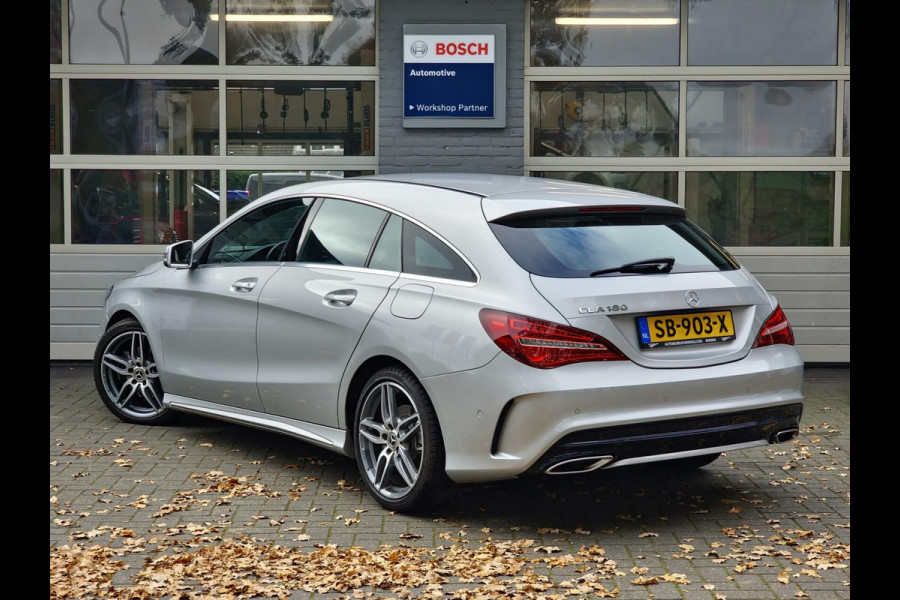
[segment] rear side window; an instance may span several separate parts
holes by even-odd
[[[489,225],[505,249],[522,268],[535,275],[566,278],[588,277],[600,270],[613,270],[603,276],[633,276],[641,273],[614,271],[619,267],[637,262],[660,258],[674,258],[671,273],[731,270],[739,268],[738,263],[708,235],[680,214],[653,212],[608,212],[598,213],[582,212],[570,214],[551,212],[506,218]]]
[[[374,241],[388,215],[385,211],[359,203],[327,198],[315,214],[309,231],[298,256],[297,261],[357,267],[365,266]]]
[[[476,282],[476,276],[460,256],[436,237],[422,228],[404,219],[403,224],[402,249],[402,269],[404,273],[469,282]]]

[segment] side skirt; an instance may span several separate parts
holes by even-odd
[[[343,430],[244,409],[233,407],[227,407],[209,402],[165,393],[163,400],[164,405],[174,410],[190,413],[230,422],[276,433],[284,434],[347,456],[352,456],[345,449],[347,432]]]

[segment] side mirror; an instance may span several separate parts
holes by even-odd
[[[193,259],[193,252],[194,242],[191,240],[185,240],[169,245],[166,249],[164,257],[164,266],[177,269],[189,269],[195,266]]]

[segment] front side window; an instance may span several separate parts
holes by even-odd
[[[549,212],[545,214],[525,217],[513,216],[491,223],[490,227],[509,254],[521,267],[533,274],[549,277],[571,278],[595,276],[622,276],[640,274],[640,269],[616,270],[633,262],[672,258],[671,273],[738,269],[737,263],[707,235],[677,212],[640,212],[566,213]]]
[[[168,0],[150,1],[108,2],[104,0],[69,0],[69,36],[70,60],[72,64],[178,65],[183,64],[218,65],[218,0],[202,0],[180,1]]]
[[[266,205],[245,215],[218,233],[209,245],[207,263],[238,263],[256,261],[275,261],[279,259],[286,243],[307,208],[307,203],[302,199],[291,199]]]
[[[147,155],[211,155],[213,141],[218,139],[218,102],[217,83],[213,81],[185,80],[86,79],[70,81],[71,103],[70,121],[71,135],[71,149],[73,154]]]
[[[373,243],[388,215],[385,211],[360,203],[329,198],[324,200],[321,206],[317,211],[298,255],[297,261],[356,267],[364,267],[367,263]]]

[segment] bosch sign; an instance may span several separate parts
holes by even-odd
[[[496,41],[493,35],[404,35],[404,63],[445,63],[450,62],[494,63]]]
[[[405,25],[403,40],[404,83],[403,92],[403,108],[404,126],[411,127],[503,127],[505,122],[505,105],[498,114],[495,104],[498,82],[505,83],[505,26],[489,25]],[[498,74],[497,67],[498,58],[503,60],[504,70]]]
[[[471,42],[467,44],[463,43],[453,43],[455,42],[444,43],[438,42],[435,47],[435,53],[438,55],[482,55],[487,56],[489,53],[489,45],[486,43],[477,43]]]
[[[495,41],[493,35],[445,36],[434,35],[405,35],[404,40],[404,68],[404,117],[494,117],[494,51]]]

